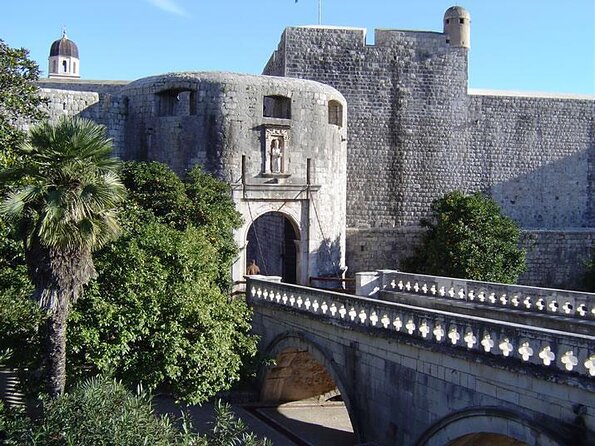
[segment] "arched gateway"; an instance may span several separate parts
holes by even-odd
[[[300,233],[295,224],[290,218],[279,212],[269,212],[259,217],[253,221],[248,230],[245,253],[247,262],[254,260],[260,269],[260,273],[264,275],[281,277],[283,282],[290,283],[297,283],[300,248]]]

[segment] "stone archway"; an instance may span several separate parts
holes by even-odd
[[[559,437],[560,433],[553,430],[551,426],[532,420],[529,416],[507,409],[496,407],[477,407],[460,411],[447,416],[432,425],[421,437],[416,443],[416,446],[482,446],[486,445],[503,446],[561,446],[568,443]]]
[[[467,434],[449,443],[448,446],[525,446],[526,443],[502,434],[498,434],[481,432],[482,433]]]
[[[332,377],[325,367],[321,364],[307,351],[296,348],[288,348],[278,354],[275,359],[275,365],[269,368],[264,379],[261,391],[261,401],[266,402],[282,403],[310,399],[324,400],[329,394],[340,395]]]
[[[253,221],[248,230],[247,236],[246,263],[255,260],[263,275],[281,277],[284,283],[298,283],[298,247],[300,239],[299,231],[290,219],[280,212],[267,212]]]
[[[352,426],[354,445],[359,435],[358,418],[346,385],[345,371],[337,367],[337,363],[333,360],[332,353],[326,350],[309,338],[307,334],[295,332],[286,332],[273,340],[264,351],[265,357],[273,360],[271,365],[262,367],[259,374],[261,402],[265,403],[280,404],[295,401],[309,400],[318,404],[330,401],[335,402],[342,402],[348,418],[348,423]]]

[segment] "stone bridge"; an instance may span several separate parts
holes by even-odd
[[[382,445],[548,445],[595,445],[595,331],[595,294],[468,281],[387,271],[373,273],[358,273],[358,296],[282,283],[273,277],[248,276],[246,294],[254,312],[254,331],[261,336],[261,353],[276,362],[261,373],[261,400],[284,402],[322,395],[342,395],[358,441]]]

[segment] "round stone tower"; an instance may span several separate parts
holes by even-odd
[[[446,36],[446,42],[455,47],[470,48],[470,24],[471,20],[469,12],[465,9],[459,6],[452,6],[445,11],[444,18],[444,33]]]
[[[48,78],[69,78],[73,79],[80,78],[80,65],[78,49],[76,44],[68,38],[65,30],[64,29],[62,38],[53,42],[51,46],[48,61]]]

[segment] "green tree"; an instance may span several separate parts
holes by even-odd
[[[230,272],[229,262],[235,253],[232,236],[233,230],[240,222],[229,193],[228,186],[197,170],[183,182],[170,169],[160,163],[125,163],[121,176],[128,189],[128,197],[119,214],[123,229],[121,237],[97,253],[96,262],[99,277],[90,286],[72,314],[69,335],[70,376],[82,377],[90,371],[110,371],[129,386],[141,382],[149,389],[162,388],[172,391],[180,398],[192,403],[202,402],[237,381],[243,361],[255,354],[256,340],[250,333],[250,314],[243,300],[229,300],[226,286]]]
[[[36,121],[46,116],[41,106],[47,101],[38,94],[39,90],[35,83],[39,76],[39,69],[36,63],[29,59],[27,49],[13,49],[0,39],[0,167],[10,164],[14,159],[14,150],[25,140],[25,133],[21,128],[23,124]]]
[[[28,272],[34,287],[32,297],[47,314],[43,340],[43,350],[48,392],[54,398],[63,392],[66,378],[66,330],[68,317],[71,307],[82,293],[84,287],[96,274],[92,256],[93,251],[103,246],[119,234],[119,226],[115,218],[115,208],[124,196],[125,190],[116,173],[119,161],[111,157],[112,146],[102,127],[88,120],[64,117],[55,124],[45,122],[31,129],[28,141],[15,149],[17,163],[0,173],[0,187],[19,183],[0,206],[0,213],[16,223],[23,243]]]
[[[520,231],[513,220],[503,215],[497,203],[479,193],[468,195],[454,190],[432,204],[432,219],[422,221],[422,226],[428,228],[415,255],[404,262],[403,268],[407,271],[476,280],[506,283],[514,283],[525,269],[525,251],[519,247]]]

